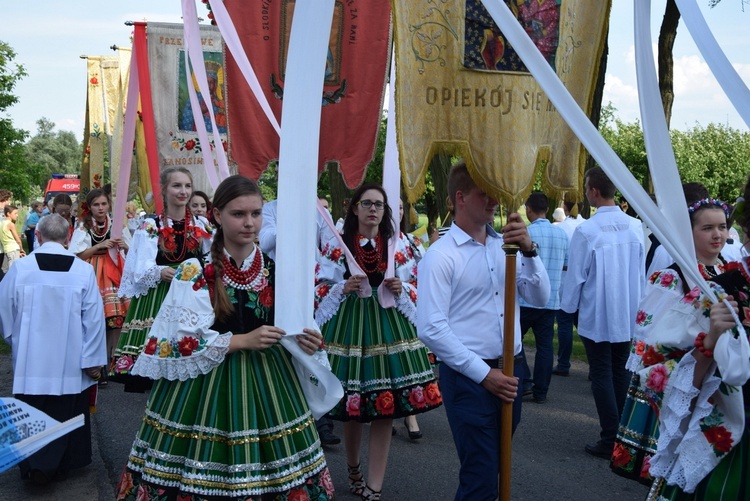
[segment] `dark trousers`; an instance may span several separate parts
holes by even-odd
[[[91,463],[92,457],[91,430],[89,408],[89,389],[85,389],[82,393],[78,394],[56,396],[50,395],[35,395],[15,394],[16,398],[42,411],[55,420],[62,422],[81,414],[85,416],[84,426],[78,428],[50,443],[19,464],[22,477],[27,477],[31,471],[38,470],[51,480],[59,473],[65,473],[70,470],[83,467]]]
[[[572,354],[573,336],[573,326],[577,324],[577,312],[573,313],[568,313],[562,310],[556,310],[557,331],[558,341],[557,369],[563,371],[569,371],[571,366],[570,359]]]
[[[607,342],[596,342],[584,337],[580,337],[585,347],[590,368],[591,386],[599,418],[601,430],[600,437],[603,444],[607,446],[612,446],[615,440],[631,377],[631,373],[625,369],[630,349],[630,342],[613,343]]]
[[[535,398],[545,398],[551,381],[554,360],[553,345],[555,316],[558,310],[541,309],[526,307],[520,307],[520,321],[522,337],[529,329],[533,330],[536,346],[535,364],[533,375],[533,394]],[[525,390],[532,381],[531,374],[524,350],[522,349],[524,377],[523,386]]]
[[[332,433],[334,428],[334,424],[332,419],[326,415],[325,415],[315,421],[317,431],[320,435],[326,432]]]
[[[445,363],[440,363],[440,385],[447,416],[460,462],[459,487],[455,496],[455,501],[494,501],[497,497],[498,489],[499,438],[500,424],[501,400],[467,377],[449,368]],[[519,392],[513,404],[513,417],[512,428],[514,432],[521,418],[522,392],[519,385]],[[514,373],[517,378],[522,376],[522,363],[515,363]]]

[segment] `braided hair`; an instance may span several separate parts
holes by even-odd
[[[211,248],[211,259],[215,272],[214,276],[215,284],[212,298],[216,320],[223,320],[233,313],[234,309],[221,279],[224,273],[224,232],[221,225],[217,225]],[[233,175],[221,182],[214,194],[212,211],[220,211],[233,200],[241,196],[254,195],[262,197],[262,193],[255,182],[241,175]]]

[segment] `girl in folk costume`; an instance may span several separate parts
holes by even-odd
[[[126,260],[119,292],[120,297],[131,298],[131,304],[110,365],[110,375],[113,379],[127,381],[126,391],[143,391],[143,385],[149,382],[136,378],[128,378],[132,367],[141,351],[156,314],[167,292],[178,265],[192,256],[202,261],[210,249],[210,235],[206,230],[206,219],[192,216],[187,206],[192,190],[192,177],[189,171],[182,167],[170,167],[160,173],[160,183],[165,211],[154,219],[146,218],[136,232]]]
[[[719,299],[727,299],[743,326],[736,326],[729,308],[723,303],[714,304],[696,288],[686,294],[659,315],[649,319],[647,310],[638,316],[641,322],[650,321],[651,325],[641,350],[642,365],[641,376],[649,378],[651,390],[661,399],[659,410],[659,437],[656,454],[649,461],[650,473],[655,479],[648,499],[689,500],[747,499],[750,491],[750,438],[748,420],[750,364],[750,269],[750,260],[745,258],[740,262],[731,262],[724,265],[725,272],[710,279],[709,283]],[[744,231],[750,230],[750,212],[746,204],[738,204],[736,211],[738,221]],[[750,196],[750,181],[745,189],[745,197]]]
[[[646,346],[646,339],[661,317],[666,314],[690,292],[689,288],[681,270],[676,263],[667,269],[653,273],[648,279],[646,291],[637,314],[635,335],[627,368],[634,373],[629,389],[610,465],[614,472],[650,486],[653,480],[649,470],[651,457],[656,453],[659,434],[659,411],[666,387],[666,375],[685,353],[678,350],[668,354],[665,358],[658,355],[657,348]],[[707,281],[724,272],[726,262],[720,254],[728,236],[728,210],[726,204],[718,200],[702,199],[688,205],[698,268]]]
[[[429,362],[426,349],[417,338],[414,323],[416,315],[416,266],[413,253],[406,238],[393,234],[392,218],[383,187],[369,184],[358,189],[351,200],[343,227],[343,240],[366,275],[352,274],[337,239],[333,239],[323,247],[319,261],[315,302],[317,323],[321,325],[332,370],[344,386],[344,397],[331,412],[332,418],[345,421],[344,430],[350,490],[364,499],[380,499],[392,429],[392,420],[431,410],[442,404],[442,398]],[[370,422],[368,474],[366,483],[360,468],[360,448],[362,436],[362,423]],[[391,237],[396,237],[395,278],[384,278],[387,262],[387,245]],[[383,308],[378,301],[377,288],[382,282],[396,297],[396,308]],[[361,291],[372,291],[368,297],[361,297]]]
[[[88,194],[80,218],[69,245],[69,249],[82,259],[92,264],[95,270],[101,295],[103,299],[107,333],[107,355],[111,357],[122,328],[129,304],[129,299],[118,297],[118,289],[120,285],[127,251],[132,238],[126,227],[121,238],[114,239],[111,237],[112,223],[109,197],[102,189],[93,189]],[[112,259],[109,249],[116,249],[116,261]]]
[[[292,355],[279,342],[285,333],[273,325],[274,299],[274,263],[253,243],[261,226],[262,196],[257,184],[241,176],[230,176],[216,188],[213,212],[218,228],[211,248],[211,262],[203,272],[195,259],[181,264],[133,372],[157,379],[148,402],[144,418],[118,487],[117,500],[200,500],[237,499],[259,501],[302,499],[320,501],[334,499],[333,486],[311,414],[291,357],[310,357],[322,344],[322,334],[308,328],[295,339],[300,353]]]

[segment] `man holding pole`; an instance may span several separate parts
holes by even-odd
[[[521,412],[521,396],[518,391],[518,378],[522,373],[520,362],[521,342],[518,303],[512,311],[505,312],[504,280],[506,272],[503,243],[519,245],[522,255],[516,267],[517,276],[513,290],[530,304],[541,307],[547,303],[550,293],[549,278],[523,221],[518,214],[511,214],[501,236],[492,229],[498,202],[474,183],[463,160],[452,167],[448,180],[449,197],[455,209],[455,222],[446,235],[431,246],[419,266],[417,319],[418,337],[440,358],[440,380],[446,411],[461,465],[456,500],[494,500],[497,496],[499,454],[500,414],[503,403],[513,404],[512,429],[518,425]],[[514,377],[508,377],[501,371],[505,315],[514,315]]]

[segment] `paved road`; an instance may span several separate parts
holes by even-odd
[[[519,501],[590,499],[628,501],[645,499],[648,488],[611,473],[607,462],[587,455],[583,450],[584,444],[598,439],[598,421],[587,378],[587,364],[575,363],[570,378],[554,377],[546,404],[536,404],[529,400],[524,402],[522,421],[514,437],[513,452],[512,499]],[[100,393],[99,411],[94,418],[94,431],[99,455],[92,466],[65,482],[56,484],[43,492],[33,491],[22,485],[15,470],[0,474],[0,499],[112,499],[114,486],[125,463],[146,402],[146,395],[125,394],[120,385],[111,384]],[[409,441],[402,422],[395,423],[399,434],[393,440],[383,494],[384,500],[452,500],[456,489],[458,463],[444,410],[441,408],[418,417],[425,438],[416,442]],[[358,499],[348,493],[343,444],[325,450],[337,492],[337,498],[343,500]],[[2,358],[8,356],[0,356],[0,374],[6,374]],[[336,425],[336,432],[341,436],[341,425]],[[5,396],[10,393],[0,384]]]

